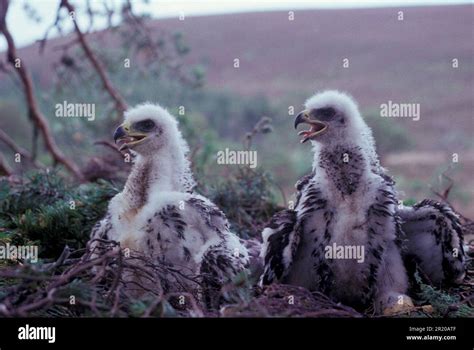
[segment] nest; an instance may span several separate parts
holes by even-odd
[[[113,241],[97,240],[99,244],[89,243],[85,249],[72,251],[66,247],[60,257],[54,262],[33,265],[29,264],[19,264],[0,269],[0,315],[4,317],[277,317],[344,317],[357,318],[375,316],[371,314],[364,314],[348,306],[335,302],[323,294],[295,286],[274,284],[261,289],[243,275],[217,291],[221,301],[218,307],[210,307],[201,301],[201,286],[198,278],[163,263],[157,262],[135,252],[128,253],[120,248],[119,244]],[[427,317],[441,317],[472,316],[474,297],[474,282],[473,241],[470,245],[467,276],[463,284],[442,291],[424,284],[424,295],[418,299],[417,306],[407,314],[393,316]]]
[[[53,263],[34,265],[19,265],[0,269],[0,315],[7,317],[57,316],[64,317],[93,316],[97,317],[152,316],[203,316],[195,292],[198,288],[189,288],[198,282],[178,270],[164,264],[155,262],[140,254],[124,252],[116,242],[102,240],[94,249],[90,249],[91,241],[85,249],[71,251],[66,247],[60,257]],[[173,284],[173,292],[170,292],[169,284]]]

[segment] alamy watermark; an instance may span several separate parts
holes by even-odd
[[[391,117],[398,118],[396,117],[407,118],[411,118],[415,121],[418,121],[420,118],[420,103],[396,103],[389,100],[388,102],[380,105],[380,117]]]
[[[222,165],[247,165],[252,169],[256,168],[257,164],[257,151],[253,150],[254,151],[248,150],[241,150],[237,151],[226,148],[225,150],[217,152],[217,164]]]
[[[46,340],[50,343],[55,343],[55,338],[56,330],[54,326],[50,327],[43,327],[31,326],[27,324],[23,327],[18,327],[18,340]]]
[[[31,246],[26,245],[22,246],[10,245],[10,243],[6,243],[5,245],[0,245],[0,260],[15,260],[20,259],[28,261],[32,263],[38,262],[38,246],[31,245]]]
[[[65,100],[63,103],[59,103],[55,105],[55,116],[59,118],[67,118],[71,117],[78,118],[85,118],[89,121],[95,121],[95,104],[91,103],[69,103]]]
[[[365,260],[365,249],[363,245],[338,245],[334,242],[333,244],[325,247],[325,258],[330,260],[335,259],[352,259],[357,261],[357,263],[363,263]]]

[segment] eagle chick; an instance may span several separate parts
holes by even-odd
[[[378,163],[371,131],[363,120],[353,99],[347,95],[336,91],[325,91],[306,100],[306,109],[295,118],[295,128],[302,123],[310,125],[310,129],[300,132],[303,143],[309,141],[313,144],[314,156],[312,174],[304,178],[297,184],[298,196],[294,210],[287,210],[275,215],[262,233],[263,239],[262,256],[265,266],[261,281],[263,285],[277,281],[301,286],[323,292],[336,300],[360,309],[364,309],[373,305],[377,312],[390,313],[413,307],[411,300],[407,295],[408,281],[399,246],[400,224],[396,211],[397,202],[392,182],[372,170]]]
[[[248,253],[235,234],[229,231],[229,224],[224,214],[208,199],[193,192],[194,182],[187,156],[189,149],[178,128],[178,121],[159,105],[143,104],[125,112],[125,122],[117,128],[113,137],[121,150],[128,149],[134,156],[134,164],[123,190],[110,201],[107,214],[92,230],[92,239],[100,238],[119,242],[122,249],[126,248],[140,253],[179,272],[189,278],[188,288],[202,293],[207,302],[211,294],[215,295],[219,288],[245,269],[248,264]],[[178,285],[172,281],[163,281],[168,291],[176,291]]]

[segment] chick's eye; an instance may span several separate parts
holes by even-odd
[[[155,126],[155,124],[152,120],[148,119],[146,120],[145,120],[135,123],[134,128],[139,131],[144,131],[144,132],[152,130]]]
[[[334,116],[335,114],[335,109],[330,107],[326,108],[322,108],[318,110],[318,114],[323,117],[326,118],[330,118]]]

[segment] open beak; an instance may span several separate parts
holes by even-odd
[[[297,134],[303,136],[300,142],[303,143],[322,133],[326,130],[328,126],[324,122],[314,119],[312,119],[308,110],[304,110],[297,115],[295,119],[294,124],[295,129],[302,123],[310,125],[310,129],[301,131]]]
[[[135,133],[130,130],[130,124],[124,123],[117,128],[114,133],[114,140],[118,147],[120,151],[126,148],[132,148],[136,145],[142,142],[148,135],[143,133]]]

